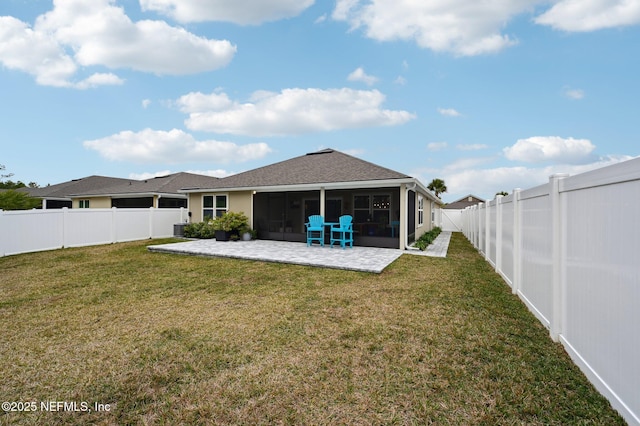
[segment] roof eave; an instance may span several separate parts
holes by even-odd
[[[263,192],[300,191],[319,190],[323,188],[326,190],[349,189],[359,189],[364,188],[368,189],[379,188],[399,187],[403,184],[415,184],[420,188],[420,192],[427,194],[432,200],[440,204],[444,203],[429,190],[417,179],[410,177],[404,178],[376,180],[358,181],[336,182],[324,182],[301,184],[256,186],[234,187],[202,188],[191,188],[179,190],[179,192],[189,194],[193,193],[214,192],[239,192],[248,191]]]
[[[140,192],[138,193],[124,193],[102,194],[88,194],[72,195],[69,197],[74,199],[81,198],[96,198],[100,197],[105,198],[134,198],[155,196],[179,198],[186,199],[188,196],[181,193],[174,193],[152,192]]]

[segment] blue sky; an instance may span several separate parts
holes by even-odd
[[[120,0],[0,0],[0,162],[14,179],[46,185],[95,174],[117,177],[142,178],[182,171],[225,176],[329,147],[413,176],[427,184],[434,178],[444,179],[449,191],[441,196],[446,203],[469,194],[492,199],[496,192],[540,185],[553,173],[578,173],[640,156],[640,0],[421,0]]]

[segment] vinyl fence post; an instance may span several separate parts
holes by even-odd
[[[71,230],[71,227],[69,219],[68,207],[62,207],[62,225],[60,231],[60,237],[61,247],[64,248],[68,246],[68,240],[67,236],[68,230]]]
[[[520,199],[521,195],[521,188],[517,188],[513,190],[513,206],[514,210],[513,231],[513,250],[512,254],[513,258],[513,285],[512,290],[513,294],[517,294],[520,289],[522,278],[521,274],[522,262],[521,248],[522,240],[522,223]]]
[[[502,272],[502,248],[503,228],[502,230],[503,216],[502,218],[503,212],[502,195],[497,195],[496,198],[496,250],[495,271],[499,273]]]
[[[0,238],[0,257],[4,257],[6,252],[6,249],[5,244],[7,244],[6,238]],[[4,228],[4,212],[1,208],[0,211],[0,235],[5,235]]]
[[[485,205],[485,225],[484,232],[485,230],[484,244],[484,248],[483,248],[486,260],[490,261],[490,237],[491,233],[490,214],[490,210],[489,206],[490,202],[489,200]]]
[[[482,212],[486,211],[486,207],[484,203],[480,203],[478,206],[478,214],[477,218],[478,230],[478,238],[477,249],[482,253],[484,253],[484,245],[485,223],[482,219]]]
[[[552,314],[550,332],[551,338],[558,343],[559,337],[563,331],[563,319],[565,306],[565,302],[564,298],[566,281],[564,277],[563,269],[565,264],[564,253],[564,243],[562,238],[563,232],[563,215],[560,197],[560,181],[570,175],[567,174],[555,174],[549,177],[549,186],[552,222],[551,228],[552,250]]]
[[[154,237],[154,212],[155,208],[150,206],[149,210],[148,223],[148,238],[151,239]]]
[[[117,209],[116,207],[112,207],[111,212],[112,212],[111,217],[111,227],[110,231],[111,239],[111,243],[116,243],[117,237],[116,227],[117,221],[116,217],[117,213]]]

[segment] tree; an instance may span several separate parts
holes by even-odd
[[[5,178],[7,178],[13,176],[13,174],[11,173],[9,174],[0,174],[0,181]],[[0,171],[1,171],[5,170],[5,166],[1,164],[0,165]]]
[[[0,210],[28,210],[41,206],[41,200],[32,197],[25,193],[11,189],[4,191],[0,191]]]
[[[27,187],[32,188],[39,188],[39,185],[35,182],[31,182],[27,185],[21,181],[13,182],[12,180],[2,181],[6,178],[13,177],[13,172],[8,174],[0,174],[0,189],[15,189]],[[5,165],[0,164],[0,172],[6,169]]]
[[[427,188],[435,193],[436,197],[438,197],[442,193],[447,192],[447,188],[445,184],[444,180],[436,178],[431,181],[431,182],[427,187]]]

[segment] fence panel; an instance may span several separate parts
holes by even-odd
[[[186,222],[188,218],[186,210],[183,207],[177,217],[175,209],[156,209],[153,211],[152,224],[152,232],[153,238],[162,238],[171,237],[174,235],[173,230],[173,225]]]
[[[596,375],[607,385],[598,387],[604,394],[608,387],[622,399],[630,411],[640,415],[640,333],[638,329],[640,318],[640,229],[637,222],[640,217],[640,180],[612,185],[594,187],[562,193],[563,200],[566,205],[566,246],[565,250],[566,262],[565,319],[562,329],[562,338],[568,346],[568,351],[588,374]]]
[[[522,227],[521,265],[522,277],[520,289],[520,294],[532,311],[547,328],[550,324],[553,305],[552,296],[552,269],[551,210],[548,192],[540,196],[538,188],[535,192],[523,191],[521,195]]]
[[[57,210],[0,211],[0,256],[56,249],[67,247],[74,247],[173,236],[173,224],[185,222],[185,209],[65,209]]]
[[[58,249],[63,247],[63,234],[64,230],[63,213],[61,210],[54,211],[26,210],[24,211],[0,211],[0,221],[3,223],[0,225],[2,245],[3,249],[1,255],[10,255],[31,252]]]
[[[640,158],[572,177],[565,175],[552,175],[548,184],[522,191],[514,189],[514,195],[496,200],[499,208],[494,211],[490,201],[486,210],[483,204],[465,209],[463,213],[464,233],[482,253],[492,250],[493,242],[486,243],[485,239],[496,235],[499,254],[496,269],[511,286],[527,306],[550,331],[551,337],[561,342],[574,361],[598,389],[630,424],[640,425],[640,363],[637,358],[640,351],[640,268],[638,264],[640,255]],[[479,244],[475,244],[476,223]],[[484,257],[491,262],[492,253]]]
[[[489,219],[487,231],[488,250],[486,254],[487,255],[487,259],[491,265],[495,267],[497,258],[496,241],[496,233],[497,207],[496,200],[492,200],[487,203],[487,214]]]
[[[514,264],[513,260],[514,238],[514,204],[512,198],[512,194],[510,196],[503,198],[501,202],[501,226],[502,230],[500,248],[500,268],[498,272],[502,275],[506,282],[512,287],[514,282]]]
[[[64,247],[75,247],[113,243],[113,226],[112,221],[113,209],[70,209],[64,211],[65,216],[64,239]]]
[[[115,241],[113,242],[119,242],[132,241],[150,238],[150,209],[117,209],[117,213],[114,217]]]

